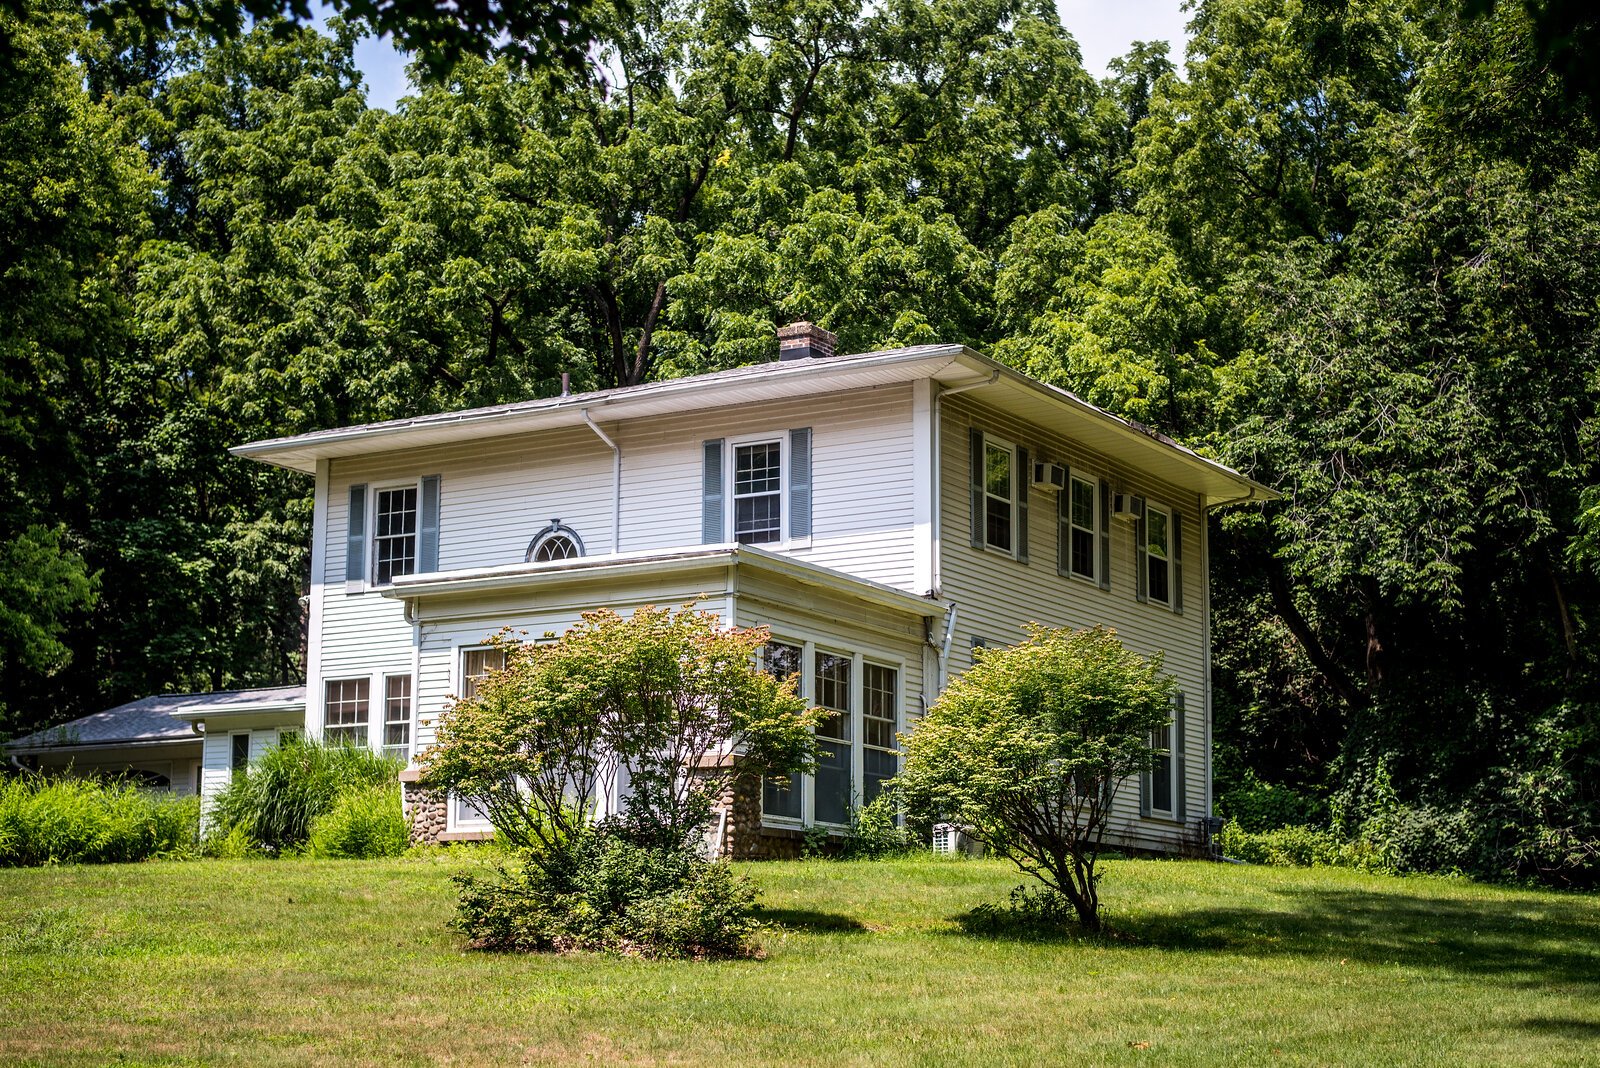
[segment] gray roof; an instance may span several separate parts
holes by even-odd
[[[189,720],[177,718],[175,713],[203,708],[215,712],[244,712],[258,706],[274,707],[305,699],[304,685],[206,693],[161,695],[146,697],[21,737],[5,745],[8,750],[52,750],[83,746],[101,746],[117,744],[154,744],[197,740]]]

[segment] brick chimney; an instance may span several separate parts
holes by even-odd
[[[802,321],[778,328],[777,334],[779,342],[779,361],[786,361],[811,358],[825,358],[835,355],[837,339],[835,334],[809,322]]]

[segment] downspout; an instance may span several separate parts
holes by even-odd
[[[948,675],[947,662],[954,634],[958,613],[958,606],[952,602],[946,618],[946,628],[940,648],[939,659],[939,692],[944,688]]]
[[[997,367],[987,380],[947,389],[934,390],[931,404],[932,440],[931,445],[933,464],[932,490],[931,495],[932,514],[933,566],[934,588],[931,592],[933,596],[942,596],[942,525],[941,521],[942,503],[942,431],[941,402],[943,398],[991,385],[997,382],[1001,372]],[[949,643],[947,638],[945,646],[947,652]],[[943,668],[943,655],[941,661],[941,672]]]
[[[613,473],[613,515],[611,553],[620,553],[620,526],[622,458],[620,448],[600,427],[593,419],[588,408],[583,408],[582,414],[587,425],[614,453]]]

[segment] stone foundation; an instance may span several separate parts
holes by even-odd
[[[721,855],[740,860],[798,859],[802,854],[805,836],[802,831],[785,828],[762,827],[761,823],[762,787],[760,775],[748,774],[737,777],[730,792],[726,790],[717,807],[728,814],[721,845]]]
[[[410,829],[410,841],[412,845],[438,844],[447,829],[447,801],[444,791],[427,788],[414,781],[402,781],[402,799],[403,807]]]

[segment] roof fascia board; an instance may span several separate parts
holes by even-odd
[[[963,348],[960,359],[974,370],[997,372],[1002,380],[1045,397],[1111,429],[1130,443],[1145,451],[1175,458],[1209,476],[1222,479],[1240,491],[1237,497],[1211,502],[1209,508],[1226,504],[1278,499],[1280,493],[1157,432],[1140,426],[1088,402],[1067,390],[1035,379],[972,349]]]
[[[568,415],[574,424],[581,423],[586,412],[602,411],[612,419],[627,418],[629,410],[685,394],[699,394],[706,400],[702,407],[715,407],[717,394],[754,387],[783,385],[792,381],[825,382],[888,366],[907,365],[907,379],[916,378],[915,365],[925,362],[934,368],[970,351],[959,345],[934,345],[853,356],[753,365],[761,370],[738,376],[692,376],[619,389],[421,416],[410,419],[317,431],[295,436],[257,441],[231,447],[230,454],[313,474],[319,448],[359,441],[377,441],[448,427],[496,427],[488,436],[514,433],[556,423],[556,417]]]
[[[169,714],[175,718],[187,721],[215,718],[242,717],[287,712],[304,712],[308,703],[302,699],[297,701],[285,701],[245,705],[241,704],[225,705],[197,705],[174,709]]]

